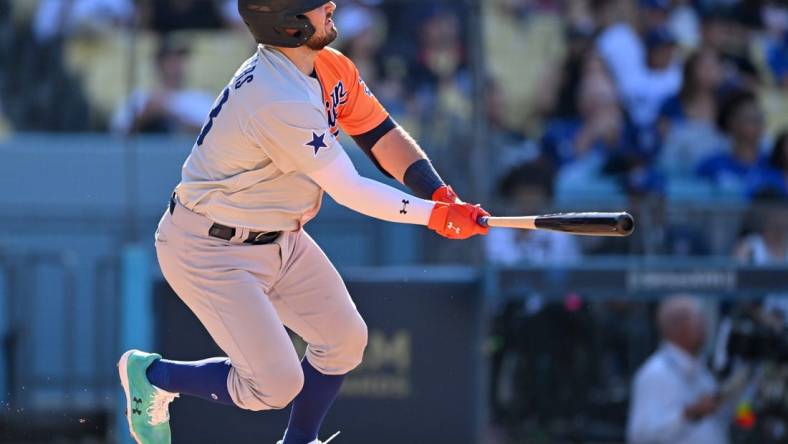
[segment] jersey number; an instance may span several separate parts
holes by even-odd
[[[229,100],[230,87],[224,88],[224,90],[220,99],[214,108],[210,112],[208,121],[203,127],[197,140],[197,146],[201,146],[203,143],[205,138],[212,128],[214,119],[219,115],[224,105]],[[253,65],[245,70],[236,77],[235,88],[236,90],[245,84],[250,82],[254,79],[254,75],[252,73],[255,69],[257,65]]]
[[[212,128],[214,119],[218,116],[229,97],[229,87],[225,88],[220,99],[218,103],[211,111],[209,115],[209,119],[202,129],[200,134],[197,140],[197,145],[200,146],[203,144],[205,138]]]

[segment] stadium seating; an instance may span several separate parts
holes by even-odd
[[[183,38],[190,46],[190,54],[186,82],[188,87],[205,90],[218,93],[222,90],[241,63],[252,55],[255,49],[254,41],[245,34],[232,31],[217,31],[205,32],[193,31],[185,32],[178,33],[178,38]]]
[[[67,69],[80,78],[91,107],[101,115],[108,116],[123,100],[134,87],[150,87],[155,82],[154,57],[159,38],[149,33],[142,33],[133,37],[127,33],[106,35],[99,39],[93,38],[80,38],[67,40],[65,51],[65,62]],[[134,77],[133,82],[129,77],[131,73]]]

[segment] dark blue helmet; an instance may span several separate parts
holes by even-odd
[[[301,46],[307,42],[317,30],[303,14],[329,2],[329,0],[238,0],[238,11],[252,34],[258,43],[276,46],[293,48]],[[291,35],[287,30],[294,30],[295,34]]]

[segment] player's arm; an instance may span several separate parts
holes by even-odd
[[[402,128],[398,125],[388,116],[385,121],[369,132],[353,137],[357,144],[382,172],[404,184],[416,195],[422,198],[445,202],[453,202],[458,201],[456,194],[443,180],[436,171],[425,152],[421,149],[417,142]]]
[[[428,225],[430,215],[436,203],[432,201],[416,197],[397,189],[371,179],[360,176],[348,156],[343,150],[339,150],[338,154],[331,162],[315,171],[306,174],[325,191],[338,203],[362,214],[387,221],[423,225]]]
[[[404,184],[418,197],[452,203],[459,200],[454,192],[437,173],[425,153],[408,133],[394,122],[363,81],[354,65],[348,59],[343,59],[349,80],[347,103],[339,117],[339,123],[346,132],[351,135],[357,144],[382,172]]]
[[[345,152],[341,150],[330,163],[306,174],[340,204],[365,215],[393,222],[425,225],[442,236],[454,239],[464,239],[479,234],[487,234],[488,229],[476,223],[479,217],[488,214],[478,206],[474,206],[466,203],[455,203],[435,202],[410,195],[388,185],[360,176]]]

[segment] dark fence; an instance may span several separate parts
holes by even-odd
[[[324,425],[325,434],[341,430],[341,442],[351,444],[373,442],[383,444],[418,443],[447,443],[469,444],[479,442],[482,416],[482,298],[478,281],[470,271],[467,278],[440,280],[431,277],[405,280],[398,276],[368,278],[348,276],[347,285],[368,325],[370,337],[364,363],[348,377],[339,399]],[[173,434],[180,442],[221,443],[273,443],[280,438],[287,424],[288,411],[254,413],[184,398],[173,404]],[[156,285],[158,348],[162,354],[174,359],[198,359],[222,354],[195,318],[163,282]],[[296,339],[297,346],[302,350],[302,344]]]

